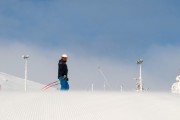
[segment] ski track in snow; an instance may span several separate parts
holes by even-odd
[[[180,95],[173,94],[167,93],[129,93],[107,92],[79,92],[28,92],[27,93],[23,92],[0,92],[0,120],[135,120],[180,120]]]

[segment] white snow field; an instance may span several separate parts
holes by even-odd
[[[0,91],[24,91],[25,87],[25,80],[21,78],[11,75],[6,73],[0,72]],[[27,91],[40,91],[45,85],[38,83],[33,81],[27,80]],[[49,88],[49,90],[55,90],[55,88]]]
[[[163,93],[135,93],[106,92],[87,92],[73,91],[75,92],[70,91],[68,92],[53,91],[49,92],[0,92],[0,120],[180,120],[180,98],[179,94]]]
[[[164,93],[154,93],[146,92],[142,93],[130,92],[117,92],[113,91],[109,92],[108,91],[100,92],[96,91],[92,92],[84,91],[70,91],[66,92],[58,91],[54,88],[51,88],[45,91],[40,90],[45,85],[28,80],[27,83],[27,92],[24,92],[24,79],[15,76],[0,72],[0,84],[1,88],[0,93],[0,120],[180,120],[180,94]]]

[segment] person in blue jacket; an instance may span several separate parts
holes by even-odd
[[[58,68],[58,78],[60,81],[60,89],[63,90],[69,90],[68,77],[68,68],[66,63],[68,58],[69,57],[65,54],[64,53],[61,57],[60,61],[59,59]]]

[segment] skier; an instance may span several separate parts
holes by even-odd
[[[60,80],[60,84],[61,90],[69,90],[68,78],[67,74],[68,76],[68,70],[66,62],[67,62],[68,56],[66,54],[62,54],[60,61],[59,59],[58,68],[58,79]]]

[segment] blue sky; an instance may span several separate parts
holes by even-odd
[[[86,1],[80,0],[75,1],[73,0],[68,1],[62,0],[29,0],[25,1],[19,0],[0,1],[0,26],[1,24],[0,33],[0,37],[12,42],[18,41],[26,44],[31,43],[43,47],[51,49],[52,48],[59,48],[63,45],[66,49],[73,50],[77,49],[77,47],[81,47],[89,53],[98,54],[121,58],[123,57],[129,59],[133,55],[133,59],[138,56],[143,56],[143,53],[150,47],[157,44],[160,45],[176,45],[179,43],[180,29],[180,22],[179,24],[180,17],[179,13],[180,9],[179,7],[180,3],[178,0],[171,1],[167,0],[153,0],[149,1],[139,0],[101,0]]]
[[[75,56],[78,55],[86,55],[92,57],[96,57],[100,59],[105,59],[109,62],[109,58],[128,64],[134,64],[134,62],[137,58],[141,57],[150,63],[151,59],[155,59],[153,55],[159,56],[166,51],[170,55],[178,51],[180,34],[180,13],[179,15],[180,7],[180,1],[176,0],[172,1],[168,0],[97,0],[83,1],[85,0],[20,0],[0,0],[0,38],[1,46],[4,46],[19,43],[28,46],[35,46],[45,52],[52,50],[61,53],[65,51]],[[172,67],[172,70],[178,71],[178,67]],[[145,69],[151,70],[150,66]]]

